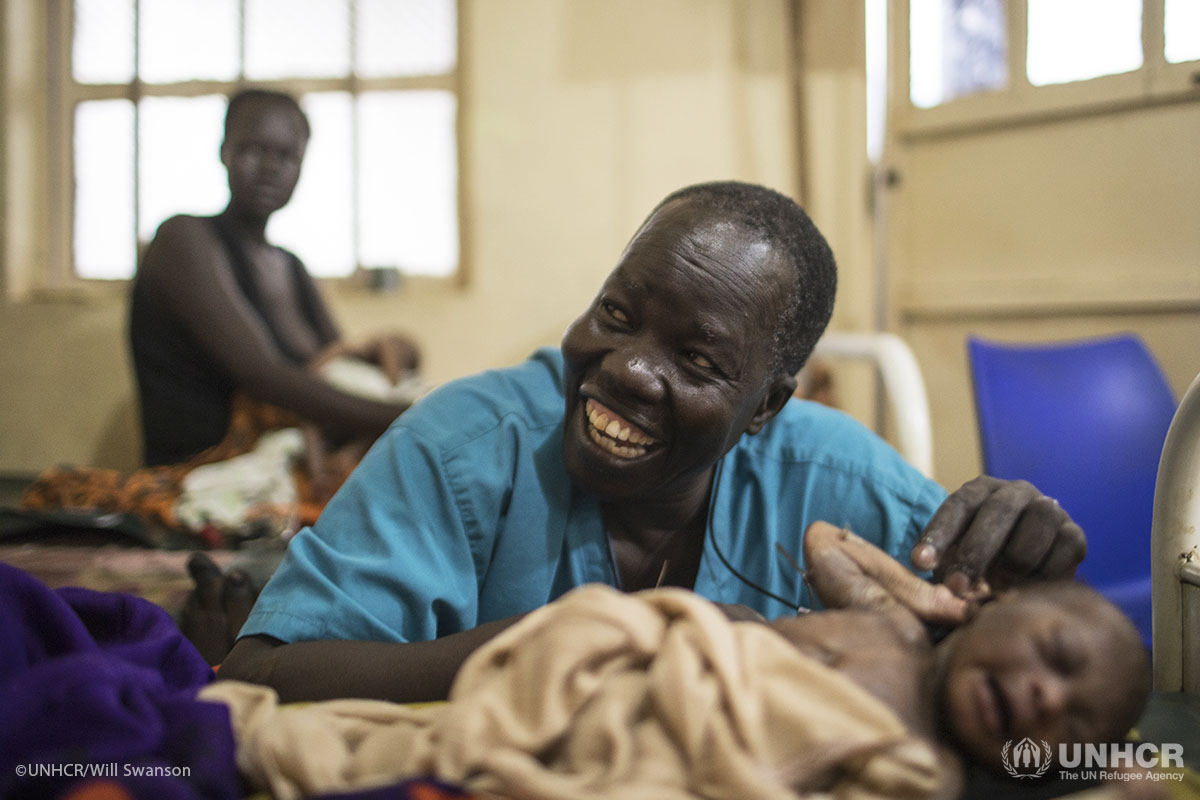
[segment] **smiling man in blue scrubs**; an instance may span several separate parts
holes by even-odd
[[[948,497],[873,433],[835,409],[791,399],[797,374],[829,321],[837,282],[833,256],[820,232],[794,201],[764,187],[730,182],[690,186],[664,199],[639,229],[588,309],[568,328],[560,348],[537,351],[526,363],[448,383],[400,417],[374,447],[314,525],[296,535],[278,572],[265,587],[220,674],[274,686],[285,701],[352,696],[408,701],[443,698],[463,658],[512,621],[583,583],[600,582],[631,591],[658,585],[688,586],[738,615],[782,616],[812,603],[802,578],[783,553],[800,557],[803,531],[815,520],[831,520],[964,591],[980,579],[1002,584],[1071,573],[1086,549],[1082,532],[1056,504],[1027,484],[979,478]]]

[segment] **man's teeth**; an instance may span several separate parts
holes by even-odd
[[[630,426],[622,424],[621,420],[610,418],[608,413],[596,409],[589,404],[587,411],[588,420],[595,429],[602,432],[608,436],[621,441],[627,441],[635,445],[646,445],[652,443],[653,439]]]
[[[586,414],[590,425],[589,434],[593,440],[614,454],[625,457],[634,457],[644,453],[648,445],[653,444],[655,440],[604,410],[592,401],[586,403]],[[628,442],[629,447],[617,444],[617,442]]]

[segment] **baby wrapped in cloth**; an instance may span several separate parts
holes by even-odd
[[[730,622],[716,606],[690,591],[668,588],[627,595],[601,585],[578,588],[507,629],[469,658],[456,678],[448,703],[416,707],[369,700],[340,700],[281,707],[271,689],[227,680],[211,685],[199,696],[230,705],[240,768],[253,785],[284,798],[378,786],[416,775],[433,775],[482,793],[507,798],[607,798],[669,800],[676,798],[787,798],[806,796],[914,798],[934,795],[942,778],[932,747],[909,731],[893,711],[847,677],[805,655],[778,634],[762,624]]]

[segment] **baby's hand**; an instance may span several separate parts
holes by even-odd
[[[905,617],[927,623],[953,626],[965,622],[971,611],[970,602],[945,585],[928,583],[915,575],[893,557],[850,531],[817,521],[805,533],[805,555],[814,592],[826,607],[867,609],[885,612],[899,619]]]
[[[395,384],[405,373],[417,369],[420,360],[417,346],[403,334],[389,332],[369,339],[356,347],[353,352],[357,356],[379,367],[391,383]]]

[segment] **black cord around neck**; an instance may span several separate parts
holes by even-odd
[[[800,604],[784,598],[748,578],[732,565],[723,553],[717,543],[713,526],[713,520],[718,491],[722,476],[725,459],[721,459],[716,466],[716,474],[714,481],[707,523],[708,536],[713,550],[723,565],[739,580],[745,585],[769,598],[774,600],[799,613],[803,610]]]

